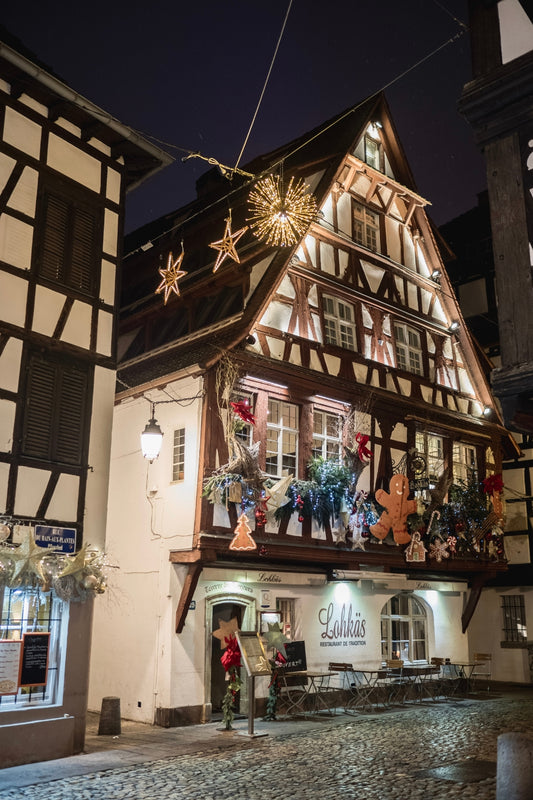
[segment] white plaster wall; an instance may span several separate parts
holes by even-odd
[[[61,340],[80,347],[86,349],[90,347],[91,328],[92,316],[92,308],[90,304],[75,300],[69,314],[61,336]]]
[[[110,563],[118,568],[109,570],[108,591],[95,602],[89,695],[89,709],[98,710],[103,696],[114,695],[121,697],[121,713],[127,718],[152,723],[158,706],[191,705],[190,688],[181,680],[182,645],[175,635],[174,618],[181,588],[176,568],[169,563],[169,551],[191,548],[194,521],[200,428],[201,399],[185,406],[170,402],[156,406],[155,416],[164,434],[161,455],[151,464],[143,459],[140,448],[140,435],[151,415],[150,404],[142,397],[124,401],[115,407],[112,439],[106,538],[106,550]],[[166,392],[150,391],[149,398],[157,402],[179,397],[188,398],[202,391],[200,380],[185,379],[167,385]],[[173,430],[185,427],[185,481],[172,483]],[[173,692],[178,692],[178,701],[174,700]]]
[[[51,470],[40,469],[20,466],[18,470],[14,514],[16,516],[24,516],[35,517],[38,507],[51,474]]]
[[[396,262],[401,263],[401,251],[399,231],[399,223],[386,215],[385,220],[386,234],[387,252],[390,258]]]
[[[102,260],[100,290],[100,298],[106,303],[110,305],[114,305],[115,294],[116,268],[114,264],[106,260]]]
[[[47,163],[52,168],[83,185],[95,192],[99,192],[101,184],[101,162],[76,146],[51,133],[49,140]]]
[[[36,200],[37,194],[38,172],[30,167],[25,167],[8,201],[8,207],[14,209],[31,217],[35,215]]]
[[[505,594],[521,594],[516,587],[511,589],[484,589],[469,626],[470,656],[477,652],[492,653],[492,678],[497,681],[505,681],[523,683],[531,683],[527,657],[527,649],[517,648],[502,648],[503,632],[502,603],[501,596]],[[533,620],[533,591],[525,591],[524,597],[526,621]]]
[[[18,390],[20,367],[22,351],[22,340],[11,337],[8,341],[3,351],[0,355],[0,388],[8,391],[12,391],[16,392]]]
[[[32,330],[43,335],[51,337],[53,334],[66,299],[66,295],[43,286],[37,285],[35,293],[35,300],[33,313]]]
[[[115,371],[96,366],[94,376],[94,386],[91,419],[91,435],[90,439],[88,461],[91,468],[87,474],[86,497],[86,508],[84,520],[85,540],[99,547],[104,549],[105,539],[109,477],[109,467],[111,448],[113,413],[113,402],[115,390]]]
[[[10,466],[9,464],[0,461],[0,512],[4,513],[6,509],[7,491],[8,482]]]
[[[11,452],[13,440],[13,430],[16,407],[16,402],[4,399],[0,399],[0,452]]]
[[[31,265],[31,259],[33,228],[26,223],[4,213],[0,217],[0,260],[24,270],[29,270]]]
[[[497,5],[499,18],[502,60],[504,64],[533,50],[533,24],[518,0],[501,0]]]
[[[26,153],[36,159],[39,159],[41,139],[41,126],[21,114],[10,107],[6,107],[5,111],[4,130],[3,140],[14,147]]]
[[[348,193],[344,193],[338,198],[337,205],[337,215],[339,231],[351,237],[352,231],[352,220],[351,197]]]

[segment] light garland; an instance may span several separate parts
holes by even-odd
[[[226,224],[223,238],[209,244],[209,247],[219,251],[212,272],[215,274],[226,258],[231,258],[235,263],[240,263],[240,259],[236,250],[236,245],[240,239],[248,229],[248,225],[233,233],[231,230],[232,219],[230,210],[228,218],[225,221]]]
[[[265,240],[267,244],[277,246],[290,246],[296,244],[298,240],[305,232],[317,214],[317,205],[314,197],[309,191],[303,179],[297,181],[292,176],[284,193],[280,177],[268,176],[257,183],[255,189],[250,192],[249,199],[252,215],[248,220],[253,233],[257,238]]]

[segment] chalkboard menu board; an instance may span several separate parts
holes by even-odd
[[[305,641],[295,641],[293,642],[286,642],[284,645],[287,663],[283,666],[284,672],[299,671],[307,670],[305,646]]]
[[[23,647],[20,670],[19,686],[23,687],[32,686],[43,686],[46,684],[47,676],[50,633],[27,633],[23,635]]]

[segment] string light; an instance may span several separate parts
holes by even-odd
[[[303,179],[297,181],[292,176],[285,193],[279,177],[270,175],[257,183],[255,189],[250,192],[249,199],[252,215],[249,219],[251,229],[256,237],[265,240],[267,244],[277,246],[290,246],[296,243],[316,217],[317,213],[317,205],[314,197],[309,191]]]

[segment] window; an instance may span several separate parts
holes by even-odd
[[[527,634],[524,599],[523,595],[510,595],[502,597],[503,631],[505,642],[527,642]]]
[[[467,484],[471,481],[474,474],[477,469],[477,461],[476,450],[474,446],[459,442],[454,442],[453,447],[453,479],[454,483],[462,483]]]
[[[342,451],[342,435],[343,419],[338,415],[315,410],[313,413],[313,427],[312,456],[315,458],[321,457],[340,462]]]
[[[353,237],[354,241],[374,251],[379,250],[379,215],[359,203],[353,202]]]
[[[427,618],[426,611],[420,600],[413,595],[405,594],[398,594],[391,598],[384,607],[381,614],[381,640],[382,660],[401,659],[407,662],[427,661]]]
[[[61,702],[59,680],[59,676],[64,650],[63,640],[68,620],[68,605],[54,596],[53,592],[44,594],[37,589],[0,589],[0,640],[20,641],[25,633],[50,633],[48,660],[47,682],[45,686],[40,686],[19,688],[17,694],[0,696],[0,712],[31,705],[44,705]]]
[[[380,170],[380,142],[371,136],[369,135],[365,135],[364,140],[364,159],[367,164],[377,170]],[[377,134],[378,138],[379,134]]]
[[[297,474],[297,458],[299,423],[299,410],[297,406],[286,402],[268,399],[268,408],[266,454],[266,472],[270,475],[279,477]]]
[[[41,354],[34,353],[29,356],[21,451],[23,455],[49,461],[74,465],[81,465],[85,435],[87,410],[90,403],[89,380],[89,368],[82,364],[55,360],[48,354],[45,359]]]
[[[173,447],[172,481],[175,482],[184,480],[185,453],[185,428],[181,428],[174,430]]]
[[[97,273],[97,211],[62,195],[45,192],[43,200],[43,210],[42,238],[38,252],[38,270],[39,276],[86,294],[92,294],[95,289],[94,277]]]
[[[406,370],[418,375],[423,375],[421,338],[419,332],[403,324],[396,323],[394,326],[397,364],[398,369]]]
[[[253,425],[237,417],[235,418],[234,425],[234,429],[235,437],[246,446],[251,446],[253,439]],[[232,402],[238,402],[243,401],[247,403],[251,412],[253,413],[253,396],[248,393],[239,392],[232,397]]]
[[[416,432],[415,445],[417,451],[424,459],[426,463],[426,476],[430,484],[429,488],[433,488],[444,471],[444,438],[431,433],[421,431]]]
[[[324,324],[324,333],[326,343],[339,346],[354,351],[356,350],[356,331],[354,311],[353,306],[345,303],[332,296],[324,295],[323,300]]]
[[[276,600],[276,608],[280,614],[281,622],[280,622],[283,635],[292,641],[297,640],[297,633],[295,623],[295,600],[291,598],[278,598]]]

